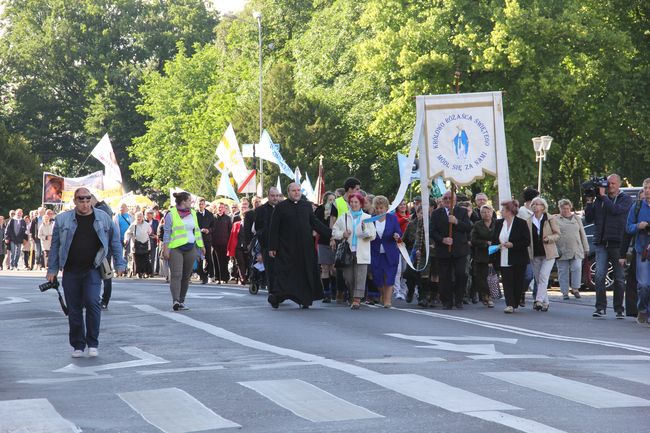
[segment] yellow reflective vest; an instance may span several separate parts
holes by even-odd
[[[183,220],[180,216],[176,207],[172,207],[170,211],[172,218],[172,228],[169,245],[168,246],[170,249],[177,248],[188,243],[187,229]],[[194,229],[195,243],[199,248],[203,248],[204,246],[202,239],[202,234],[200,230],[195,209],[191,209],[191,213],[194,221]]]
[[[337,218],[343,215],[349,211],[348,205],[344,197],[339,197],[335,200],[335,204],[337,211]]]

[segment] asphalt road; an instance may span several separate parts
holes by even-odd
[[[291,432],[370,432],[375,433],[464,432],[646,432],[650,413],[650,327],[637,325],[633,319],[616,320],[610,310],[606,320],[592,319],[593,295],[565,302],[554,291],[549,313],[536,312],[526,308],[512,315],[503,314],[503,300],[493,309],[473,304],[462,310],[423,309],[398,301],[393,309],[365,307],[355,312],[342,305],[317,303],[306,311],[289,302],[271,310],[263,293],[253,296],[241,287],[192,284],[187,300],[189,311],[172,313],[168,287],[160,280],[115,280],[110,309],[102,314],[99,357],[71,359],[67,324],[52,290],[41,294],[37,287],[43,280],[39,273],[2,272],[0,276],[0,433],[35,432],[59,433],[82,432],[181,433],[197,431]]]

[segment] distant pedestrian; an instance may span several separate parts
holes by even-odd
[[[561,213],[553,217],[558,224],[561,235],[556,243],[559,255],[556,261],[558,272],[558,278],[562,295],[565,300],[569,299],[569,293],[573,294],[576,299],[581,297],[579,290],[582,284],[582,267],[583,259],[589,254],[589,246],[585,231],[582,222],[582,218],[577,215],[573,212],[571,200],[563,199],[557,203]]]

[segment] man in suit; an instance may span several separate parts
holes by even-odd
[[[15,216],[8,222],[5,231],[5,242],[9,242],[11,256],[10,265],[10,269],[17,270],[19,261],[22,254],[22,244],[24,240],[28,239],[27,228],[26,222],[23,219],[23,210],[18,208],[15,212]]]
[[[451,192],[446,192],[442,198],[442,206],[433,212],[430,230],[430,237],[435,241],[435,254],[438,261],[440,292],[443,308],[449,310],[455,305],[458,310],[463,308],[463,297],[467,281],[466,264],[469,251],[469,234],[472,228],[467,209],[457,206],[451,207]],[[451,223],[451,237],[449,233]]]
[[[199,203],[199,209],[197,213],[197,219],[202,236],[205,249],[205,258],[198,261],[198,271],[202,284],[207,284],[209,278],[213,279],[215,277],[211,246],[215,220],[214,215],[206,207],[206,203],[204,198],[200,198]]]
[[[269,239],[269,231],[271,223],[271,219],[275,206],[280,202],[280,191],[275,187],[271,187],[268,192],[267,203],[259,207],[255,212],[255,228],[262,252],[269,294],[272,294],[274,289],[272,284],[274,279],[272,275],[274,270],[273,261],[274,259],[270,257],[268,253]]]

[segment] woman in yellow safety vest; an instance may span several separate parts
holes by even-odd
[[[186,192],[173,193],[176,203],[176,207],[171,207],[165,219],[163,246],[162,254],[165,259],[169,261],[170,280],[170,287],[173,303],[173,311],[188,310],[184,303],[195,261],[200,250],[201,257],[205,257],[205,250],[195,210],[191,208],[191,195]]]

